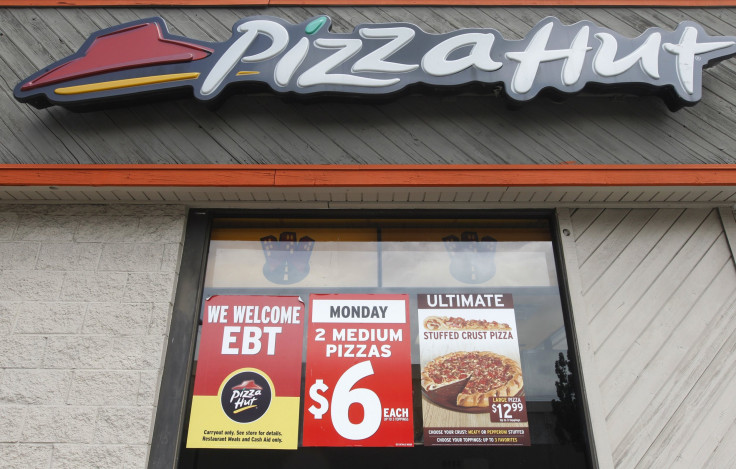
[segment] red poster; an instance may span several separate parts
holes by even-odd
[[[205,303],[187,444],[191,448],[249,448],[296,449],[298,442],[298,431],[304,312],[304,305],[298,297],[274,296],[240,296],[218,295],[208,298]]]
[[[311,295],[310,300],[310,317],[308,337],[303,435],[303,446],[413,446],[411,359],[408,295],[346,295]]]

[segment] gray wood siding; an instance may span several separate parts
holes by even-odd
[[[578,209],[572,213],[577,260],[589,331],[614,466],[622,468],[694,468],[733,467],[736,462],[733,444],[736,439],[736,407],[733,396],[736,390],[736,327],[733,317],[736,306],[736,269],[718,211],[701,209]]]
[[[671,114],[658,98],[575,96],[558,105],[542,97],[512,112],[501,99],[490,96],[407,96],[383,104],[344,102],[298,103],[271,96],[236,96],[214,112],[190,99],[80,114],[57,108],[37,110],[13,100],[12,89],[22,79],[44,67],[75,52],[93,31],[149,16],[163,16],[173,33],[209,41],[221,41],[229,37],[234,22],[247,16],[267,14],[299,22],[320,14],[332,16],[334,31],[349,31],[362,22],[411,22],[430,32],[447,32],[462,28],[485,27],[498,29],[506,38],[520,38],[545,16],[556,16],[568,24],[586,19],[633,38],[649,27],[674,28],[681,20],[696,20],[712,35],[736,35],[736,8],[683,9],[615,8],[339,7],[281,8],[67,8],[0,8],[0,163],[232,163],[259,164],[552,164],[570,161],[595,164],[656,163],[733,163],[736,140],[736,60],[728,60],[704,72],[703,100],[695,106]]]

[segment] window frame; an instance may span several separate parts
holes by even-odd
[[[581,381],[580,359],[577,334],[574,326],[571,300],[565,266],[557,212],[551,209],[541,210],[528,209],[522,210],[436,210],[432,209],[410,210],[395,209],[363,210],[320,210],[206,209],[189,209],[177,283],[160,386],[157,395],[157,405],[148,463],[149,469],[174,468],[178,465],[186,416],[192,370],[213,221],[217,218],[272,218],[276,219],[298,218],[342,219],[346,218],[423,219],[544,218],[549,222],[561,304],[568,345],[568,358],[571,363],[575,391],[580,409],[580,422],[588,467],[597,468],[594,448],[591,436],[592,431],[588,403]]]

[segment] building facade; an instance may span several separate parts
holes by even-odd
[[[735,465],[736,409],[733,402],[736,336],[736,267],[734,263],[736,180],[736,62],[729,58],[703,71],[701,101],[672,113],[660,97],[619,88],[602,94],[589,89],[567,96],[542,96],[522,105],[510,103],[499,90],[419,91],[386,99],[303,99],[264,92],[235,94],[212,108],[190,97],[138,101],[77,113],[56,105],[41,110],[13,99],[13,88],[32,74],[75,53],[96,31],[151,17],[162,17],[172,35],[213,43],[228,40],[234,24],[246,17],[269,15],[297,25],[324,14],[331,18],[333,32],[348,33],[360,24],[410,23],[429,33],[449,33],[460,29],[493,28],[510,40],[522,39],[549,15],[568,25],[587,20],[631,39],[653,27],[673,31],[681,21],[695,21],[712,37],[736,37],[736,7],[691,4],[686,7],[413,6],[41,7],[0,7],[0,60],[5,93],[0,94],[0,253],[0,465],[7,467],[195,467],[183,445],[189,416],[193,359],[209,252],[217,220],[259,218],[278,229],[282,219],[357,220],[481,220],[538,218],[548,220],[548,237],[555,254],[548,266],[559,285],[566,347],[573,361],[585,465],[603,468],[664,467],[731,467]],[[493,467],[494,447],[467,457],[431,452],[435,467]],[[528,453],[503,452],[521,468]],[[295,457],[315,457],[299,448]],[[567,467],[563,459],[549,467]],[[394,461],[405,461],[398,448]]]

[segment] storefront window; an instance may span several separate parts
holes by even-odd
[[[497,467],[588,467],[582,411],[576,383],[558,267],[550,214],[532,216],[452,218],[409,217],[345,218],[213,218],[211,226],[192,375],[178,466],[184,468],[235,467],[253,463],[270,467]]]

